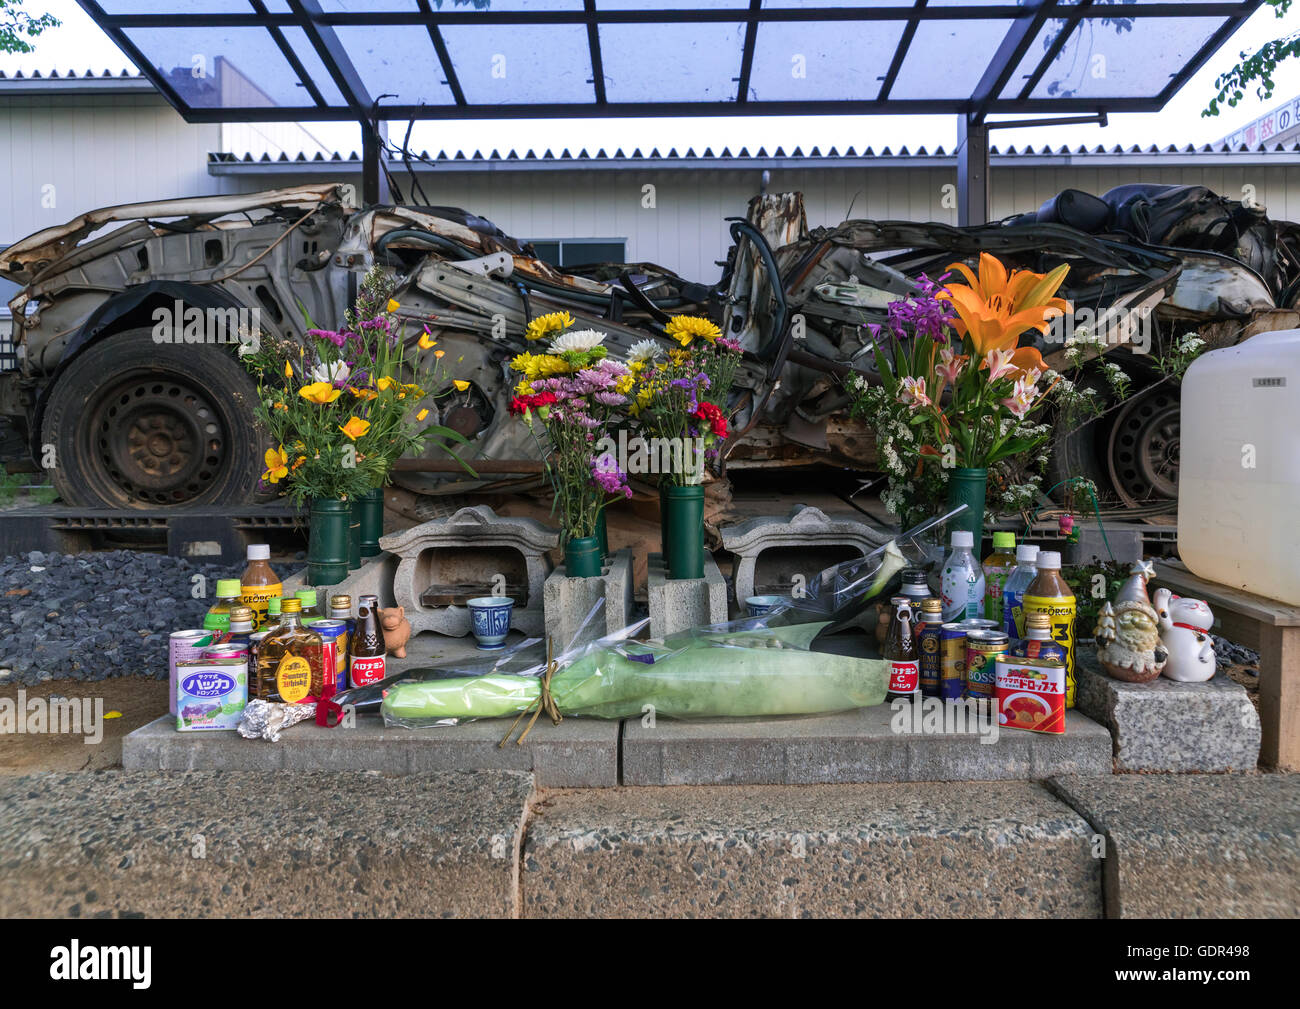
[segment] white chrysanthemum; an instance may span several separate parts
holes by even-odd
[[[330,384],[341,381],[346,381],[350,375],[350,370],[347,364],[341,361],[317,364],[311,371],[311,378],[316,382],[322,382]]]
[[[664,352],[660,345],[653,339],[642,339],[633,344],[628,354],[628,362],[633,363],[648,363],[664,356]]]
[[[568,352],[578,352],[589,351],[602,344],[608,334],[598,331],[589,329],[563,333],[555,338],[550,345],[551,352],[557,354]]]

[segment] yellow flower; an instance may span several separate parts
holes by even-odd
[[[282,402],[275,402],[273,406],[274,409],[287,411],[288,409],[287,405]]]
[[[266,470],[261,476],[264,481],[274,484],[288,475],[288,457],[282,445],[277,449],[269,449],[265,452],[264,459]]]
[[[672,350],[669,355],[672,364],[679,367],[689,362],[691,354],[684,350]]]
[[[396,312],[400,308],[400,304],[394,299],[390,298],[386,304],[386,311],[390,313]]]
[[[420,386],[412,383],[413,384],[403,384],[402,389],[404,392],[413,394],[419,396],[423,396],[424,392]]]
[[[453,384],[458,391],[465,392],[470,386],[470,382],[463,380],[453,380]]]
[[[568,312],[561,311],[545,314],[534,319],[529,323],[525,332],[525,336],[528,341],[536,341],[552,334],[560,332],[573,325],[574,320]]]
[[[289,378],[293,378],[293,371],[291,363],[292,362],[286,361],[284,371],[285,377]]]
[[[697,336],[713,344],[722,333],[715,324],[704,318],[695,316],[679,315],[671,318],[665,329],[666,334],[680,343],[682,347],[687,347]]]
[[[518,396],[522,396],[533,395],[535,391],[528,379],[524,377],[514,388],[514,393]]]
[[[370,427],[370,421],[363,419],[352,415],[346,423],[339,428],[348,438],[354,441],[358,438],[366,434]]]
[[[347,391],[357,398],[367,400],[371,400],[376,399],[378,394],[374,390],[368,389],[359,389],[348,387]]]
[[[306,455],[300,455],[295,461],[291,467],[291,471],[294,471],[306,462]]]
[[[431,349],[437,345],[437,341],[432,339],[431,335],[426,330],[419,340],[418,345],[421,349],[427,350]]]
[[[445,356],[445,351],[441,350],[434,351],[435,358],[440,359]]]
[[[300,395],[310,402],[322,405],[334,402],[341,394],[341,390],[334,389],[330,383],[322,382],[317,382],[302,387],[299,391]]]
[[[429,413],[428,408],[420,410],[416,417],[417,422],[421,422],[425,420]]]
[[[635,382],[635,375],[629,374],[620,377],[615,383],[614,388],[617,393],[626,396],[630,394]]]
[[[376,386],[380,392],[386,391],[391,387],[398,385],[395,379],[388,377],[382,377],[377,380]]]

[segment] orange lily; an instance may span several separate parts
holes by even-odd
[[[961,272],[968,284],[949,284],[939,296],[951,302],[958,316],[951,325],[960,335],[969,336],[977,356],[983,357],[992,349],[1013,351],[1021,334],[1032,328],[1046,334],[1053,318],[1072,310],[1068,301],[1055,296],[1069,269],[1065,263],[1045,275],[1026,270],[1014,270],[1009,274],[997,257],[981,252],[978,276],[962,263],[951,264],[948,268]]]

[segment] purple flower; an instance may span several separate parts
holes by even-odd
[[[609,391],[598,391],[593,394],[593,398],[600,404],[611,407],[621,405],[627,402],[627,398],[617,392]]]
[[[626,477],[618,467],[613,457],[608,453],[604,453],[591,459],[592,478],[594,483],[606,494],[615,495],[621,494],[628,498],[633,494],[627,484]]]
[[[315,329],[311,329],[307,331],[307,335],[319,339],[329,341],[337,347],[342,348],[347,339],[347,334],[342,333],[335,331]]]
[[[364,330],[372,330],[381,329],[386,332],[390,330],[389,321],[385,316],[378,316],[368,320],[363,320],[360,324],[360,328]]]

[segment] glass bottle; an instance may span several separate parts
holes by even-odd
[[[894,615],[887,635],[883,656],[890,663],[889,684],[886,702],[898,699],[914,699],[920,687],[920,663],[915,639],[912,628],[912,611],[909,598],[905,596],[898,596],[891,599]]]
[[[301,624],[301,601],[295,598],[282,601],[281,625],[263,638],[258,649],[253,696],[265,700],[298,703],[320,698],[324,687],[323,644],[320,635]]]
[[[352,615],[352,600],[350,595],[338,594],[329,597],[328,606],[328,615],[330,619],[342,620],[345,625],[345,630],[339,641],[339,652],[342,659],[342,669],[346,671],[348,649],[351,636],[355,628],[355,620]]]
[[[361,595],[358,604],[358,614],[354,630],[350,637],[348,656],[348,683],[353,688],[378,682],[386,677],[386,645],[378,617],[378,597],[373,595]]]

